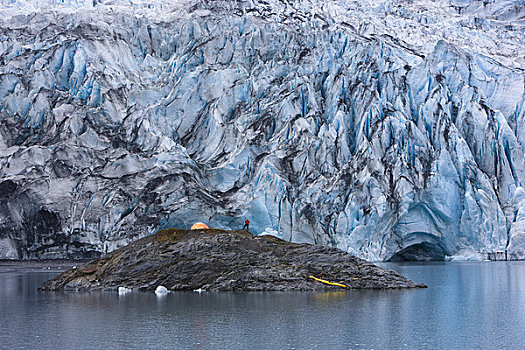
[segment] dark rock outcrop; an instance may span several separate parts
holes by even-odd
[[[253,236],[246,230],[229,231],[212,229],[206,230],[192,230],[166,229],[114,251],[101,259],[94,260],[78,268],[70,270],[43,284],[40,290],[115,290],[120,286],[141,291],[150,291],[161,285],[173,290],[192,290],[200,288],[211,291],[267,291],[339,289],[343,287],[329,285],[315,280],[311,276],[330,281],[340,283],[351,289],[377,288],[375,289],[425,287],[424,285],[416,284],[393,271],[383,269],[336,248],[317,245],[289,243],[271,236]]]

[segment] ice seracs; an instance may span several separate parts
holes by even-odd
[[[396,1],[356,2],[340,0],[322,1],[192,1],[164,3],[160,1],[34,1],[1,1],[0,87],[0,258],[86,258],[98,256],[166,226],[189,227],[197,218],[216,228],[240,228],[248,216],[252,232],[276,235],[287,240],[334,245],[368,260],[431,259],[468,255],[494,259],[525,259],[525,205],[522,186],[524,174],[525,61],[523,7],[520,1]]]

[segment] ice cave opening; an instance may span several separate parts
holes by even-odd
[[[445,258],[445,252],[439,245],[427,242],[421,242],[423,243],[414,244],[407,247],[394,254],[388,261],[398,262],[401,261],[443,261]]]

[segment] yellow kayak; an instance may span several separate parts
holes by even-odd
[[[332,282],[315,277],[312,275],[309,276],[309,277],[319,282],[330,285],[337,286],[341,287],[346,288],[347,286],[341,283],[333,282]]]

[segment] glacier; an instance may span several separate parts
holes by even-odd
[[[450,0],[376,1],[321,0],[151,1],[131,0],[0,0],[0,259],[94,258],[166,226],[188,228],[198,220],[217,228],[240,228],[249,217],[253,234],[272,234],[289,241],[336,246],[366,260],[525,259],[525,192],[524,187],[525,107],[525,3],[521,0],[497,1]]]

